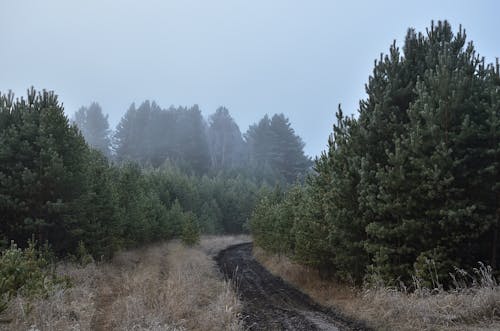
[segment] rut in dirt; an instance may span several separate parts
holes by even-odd
[[[94,331],[106,331],[110,330],[114,328],[112,321],[112,313],[111,311],[113,303],[117,300],[118,296],[119,288],[119,284],[118,280],[108,276],[104,277],[100,280],[100,284],[98,288],[96,304],[96,309],[92,318],[91,322],[90,329]]]
[[[230,247],[220,252],[216,259],[221,270],[227,278],[232,280],[243,302],[243,320],[248,330],[368,330],[365,326],[358,322],[353,321],[343,316],[338,312],[315,303],[310,297],[285,282],[281,278],[274,276],[255,260],[252,255],[252,243],[246,243]]]

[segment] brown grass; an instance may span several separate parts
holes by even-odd
[[[12,322],[0,324],[0,329],[11,330],[190,330],[244,330],[239,315],[241,304],[230,283],[223,280],[212,258],[219,251],[230,245],[250,240],[245,235],[232,237],[202,237],[200,244],[194,247],[187,247],[177,241],[155,245],[145,248],[122,252],[115,257],[112,262],[99,265],[90,264],[85,267],[68,264],[58,265],[58,274],[70,276],[74,286],[66,289],[58,288],[51,297],[30,302],[22,297],[13,299],[5,316]]]
[[[267,254],[259,248],[254,248],[254,255],[272,273],[281,277],[306,293],[323,305],[336,307],[345,314],[353,318],[365,321],[369,325],[378,330],[500,330],[500,288],[486,271],[480,275],[482,282],[476,286],[467,288],[463,287],[451,292],[441,291],[432,291],[422,288],[410,294],[401,290],[381,286],[376,288],[358,289],[330,281],[322,280],[315,271],[292,262],[286,257]]]
[[[57,266],[57,274],[66,276],[70,278],[73,286],[69,288],[61,286],[55,289],[54,293],[48,298],[31,301],[19,296],[13,299],[3,317],[12,322],[0,324],[0,330],[79,330],[89,330],[91,322],[95,309],[96,290],[95,286],[97,278],[101,275],[102,271],[94,264],[90,264],[84,267],[64,263]]]

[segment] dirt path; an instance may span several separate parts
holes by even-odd
[[[111,311],[113,303],[115,302],[118,297],[119,287],[117,279],[109,276],[106,276],[99,280],[98,291],[96,301],[96,309],[91,321],[90,329],[94,331],[106,331],[110,330],[114,327],[111,319],[112,313]]]
[[[367,330],[361,324],[351,321],[335,311],[321,306],[314,302],[306,295],[286,283],[282,279],[271,274],[252,257],[252,243],[232,246],[222,251],[216,258],[218,265],[226,276],[234,281],[244,304],[243,317],[246,327],[250,330]]]

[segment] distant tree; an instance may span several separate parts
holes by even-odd
[[[137,109],[133,103],[122,119],[118,126],[114,136],[116,156],[118,161],[134,161],[144,166],[158,167],[167,161],[173,162],[178,166],[198,174],[205,174],[209,169],[210,165],[209,152],[206,131],[206,124],[197,105],[190,108],[182,107],[176,108],[172,107],[167,110],[163,110],[154,102],[145,101]]]
[[[273,138],[270,126],[271,126],[271,121],[267,113],[259,122],[250,126],[244,136],[248,145],[248,149],[250,156],[251,161],[260,164],[268,162],[271,158],[271,146]]]
[[[158,115],[161,111],[160,107],[155,102],[145,101],[137,109],[134,103],[129,108],[118,124],[114,137],[115,151],[117,160],[122,161],[135,161],[144,165],[151,164],[154,153],[158,152],[156,147],[161,141],[161,131],[158,127]]]
[[[108,157],[111,155],[111,147],[110,132],[108,120],[108,115],[104,115],[99,104],[95,102],[92,102],[89,107],[82,107],[76,112],[75,112],[73,120],[82,133],[87,143],[92,147],[100,151]]]
[[[175,129],[176,134],[175,145],[175,150],[183,163],[188,165],[188,168],[198,175],[206,174],[210,167],[210,158],[209,149],[206,132],[206,123],[203,118],[199,106],[195,105],[190,108],[179,108],[176,113],[178,117],[177,117]]]
[[[211,166],[216,171],[224,169],[233,168],[242,165],[244,156],[244,142],[239,128],[225,107],[220,107],[209,117],[208,138],[211,160]]]
[[[270,127],[272,134],[271,155],[272,163],[275,168],[279,169],[280,173],[285,177],[288,182],[292,182],[296,180],[302,175],[303,177],[312,163],[310,158],[306,157],[303,150],[305,145],[301,138],[296,134],[289,121],[283,114],[274,114],[271,120]]]
[[[261,169],[267,168],[285,181],[289,183],[293,182],[305,174],[311,165],[311,160],[303,154],[304,143],[301,138],[296,134],[287,118],[282,114],[276,114],[270,119],[266,114],[258,123],[251,126],[245,134],[251,161],[254,165]]]

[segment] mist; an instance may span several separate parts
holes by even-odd
[[[18,95],[24,95],[27,87],[54,90],[64,104],[68,117],[82,106],[96,101],[109,116],[110,127],[114,129],[131,104],[153,99],[165,108],[171,105],[191,106],[197,103],[205,119],[220,106],[227,107],[243,132],[266,114],[284,113],[290,120],[297,134],[305,141],[305,153],[313,157],[325,149],[337,108],[341,103],[345,114],[356,114],[359,100],[365,96],[364,86],[372,69],[374,59],[387,50],[392,41],[402,42],[408,27],[423,30],[432,19],[447,19],[455,26],[462,24],[488,61],[493,61],[500,48],[496,34],[500,27],[496,14],[499,5],[493,1],[480,1],[474,6],[485,10],[470,10],[470,3],[463,1],[420,1],[410,6],[392,0],[381,3],[319,1],[312,3],[293,1],[146,1],[92,1],[78,3],[65,1],[3,1],[0,5],[0,60],[3,66],[0,82],[0,91],[12,90]]]

